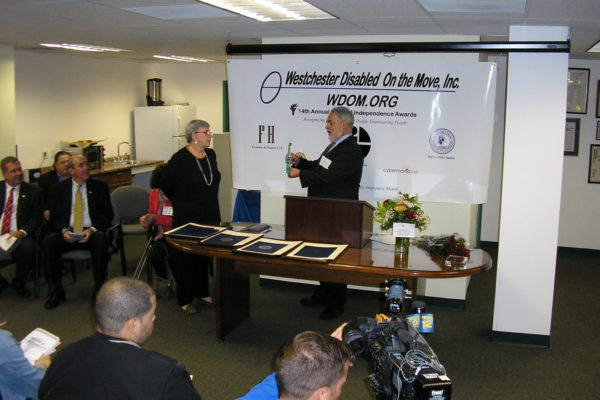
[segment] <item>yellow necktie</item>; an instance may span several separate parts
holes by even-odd
[[[83,232],[83,200],[82,195],[80,189],[81,185],[77,185],[76,193],[75,198],[74,212],[73,225],[73,232]]]

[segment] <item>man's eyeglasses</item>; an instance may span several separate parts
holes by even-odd
[[[193,133],[199,133],[208,135],[212,135],[212,132],[209,130],[205,131],[196,131]]]

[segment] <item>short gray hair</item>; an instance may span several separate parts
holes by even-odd
[[[82,158],[85,160],[87,160],[85,156],[81,153],[75,153],[77,154],[72,154],[70,158],[67,163],[67,167],[70,169],[73,169],[74,167],[74,158]]]
[[[210,127],[209,123],[203,120],[191,120],[187,125],[185,131],[185,136],[188,143],[192,142],[192,134],[198,130],[196,129],[203,128],[208,128]]]
[[[349,109],[345,107],[336,107],[331,110],[331,113],[333,113],[337,115],[340,119],[346,121],[352,129],[354,122],[354,117],[353,112]]]
[[[128,277],[117,277],[106,282],[101,288],[98,293],[95,305],[95,316],[98,327],[101,332],[109,334],[120,333],[127,321],[132,318],[142,318],[152,309],[152,299],[155,295],[153,290],[146,282]]]

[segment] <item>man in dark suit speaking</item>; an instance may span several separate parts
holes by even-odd
[[[62,271],[61,256],[64,252],[76,249],[87,249],[91,252],[93,267],[94,284],[93,298],[106,279],[108,258],[108,240],[106,231],[110,226],[113,216],[113,212],[107,183],[89,179],[89,169],[86,158],[81,155],[73,155],[69,162],[70,178],[56,184],[51,187],[49,209],[50,213],[49,232],[43,240],[42,249],[46,265],[47,277],[49,289],[49,295],[44,308],[51,309],[55,308],[66,299],[65,292],[61,280]]]
[[[357,200],[358,196],[363,164],[363,153],[355,138],[352,134],[354,119],[353,112],[344,107],[336,107],[331,110],[326,123],[326,129],[330,143],[317,160],[309,161],[295,154],[290,155],[292,165],[288,177],[293,178],[299,177],[302,187],[308,187],[308,197],[337,198]],[[302,299],[301,304],[308,306],[325,306],[324,310],[320,315],[320,319],[333,319],[343,313],[346,296],[346,284],[322,282],[311,297]]]
[[[0,219],[1,233],[17,239],[9,254],[0,249],[0,259],[13,259],[16,263],[16,274],[11,284],[18,296],[25,297],[29,295],[26,285],[28,275],[35,263],[35,238],[36,232],[42,221],[42,196],[40,188],[23,181],[23,171],[20,163],[17,158],[11,156],[3,158],[0,164],[4,179],[0,184],[0,206],[2,206]],[[4,289],[9,283],[0,275],[0,292]]]

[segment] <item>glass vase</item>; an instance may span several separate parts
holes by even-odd
[[[410,238],[406,237],[405,237],[396,237],[395,240],[395,253],[398,254],[409,254]]]

